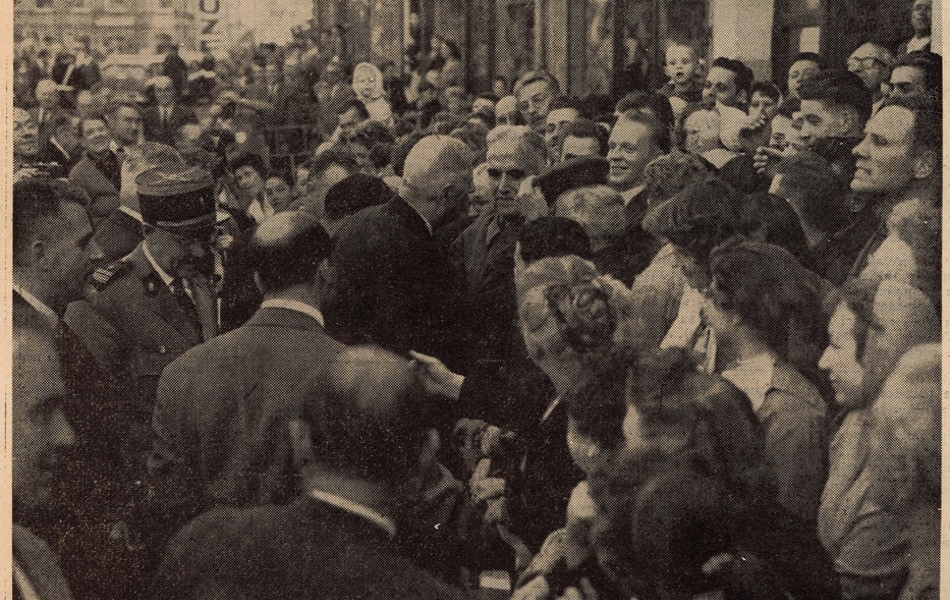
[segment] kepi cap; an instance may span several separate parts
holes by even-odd
[[[549,205],[554,203],[560,195],[569,190],[582,187],[608,183],[609,161],[601,156],[586,156],[573,158],[554,165],[539,176],[536,182]]]
[[[216,221],[216,209],[214,201],[214,181],[209,172],[199,168],[181,165],[164,165],[143,172],[136,179],[141,214],[145,223],[167,230],[181,232],[199,232],[212,229]]]

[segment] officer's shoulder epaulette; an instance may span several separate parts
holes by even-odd
[[[105,266],[97,268],[92,275],[92,283],[97,291],[101,291],[107,287],[114,278],[131,270],[134,264],[128,262],[119,260]]]

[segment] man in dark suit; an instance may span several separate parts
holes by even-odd
[[[121,163],[110,147],[112,140],[105,120],[99,116],[84,118],[80,123],[80,132],[85,152],[69,173],[69,182],[85,191],[89,198],[87,209],[95,227],[119,206],[119,192],[121,176]]]
[[[296,395],[288,389],[334,360],[344,347],[326,334],[321,314],[318,269],[331,250],[330,238],[317,221],[300,212],[283,212],[265,221],[255,232],[248,247],[248,262],[265,297],[258,312],[240,328],[191,349],[166,368],[159,382],[153,419],[154,441],[148,467],[162,510],[180,519],[164,530],[170,533],[186,521],[215,504],[240,506],[287,502],[299,493],[286,433],[288,422],[297,415],[301,402],[315,400]]]
[[[433,236],[433,230],[449,210],[456,186],[468,189],[471,173],[470,152],[458,139],[445,136],[429,136],[418,142],[406,158],[400,196],[383,205],[368,208],[352,216],[337,234],[337,242],[330,260],[329,288],[324,306],[329,332],[345,343],[375,343],[405,355],[410,349],[444,358],[454,346],[452,338],[454,300],[448,262]]]
[[[401,517],[417,500],[412,483],[433,467],[438,445],[437,423],[422,396],[413,363],[376,347],[354,347],[340,354],[326,369],[314,373],[303,389],[321,391],[301,407],[300,418],[293,423],[295,448],[299,459],[308,461],[301,471],[304,494],[290,505],[214,510],[195,519],[173,539],[153,585],[153,600],[199,598],[210,590],[226,596],[260,599],[297,598],[341,599],[346,598],[462,598],[462,592],[442,583],[399,554],[396,543],[401,531]]]
[[[48,145],[49,139],[53,134],[53,127],[56,117],[68,113],[61,105],[61,89],[54,80],[47,78],[39,81],[36,86],[34,93],[39,104],[29,110],[39,127],[39,153],[43,153]]]
[[[166,76],[157,76],[153,81],[156,104],[146,109],[142,116],[143,120],[144,136],[147,141],[154,141],[173,146],[175,135],[179,128],[186,123],[198,123],[197,119],[192,111],[178,103],[176,93],[171,79]]]
[[[64,386],[53,338],[54,332],[36,310],[22,300],[14,303],[14,318],[12,360],[12,437],[13,441],[12,482],[14,517],[11,567],[13,583],[13,599],[68,600],[72,595],[50,546],[20,524],[23,511],[37,510],[50,500],[54,479],[50,476],[58,473],[59,453],[73,445],[75,434],[63,412]]]
[[[74,593],[79,597],[124,598],[115,558],[121,547],[109,539],[109,532],[118,519],[123,499],[116,480],[121,468],[113,419],[118,407],[118,397],[111,393],[110,379],[100,371],[93,357],[77,337],[59,318],[68,301],[81,296],[82,285],[101,253],[91,236],[92,231],[82,195],[63,182],[40,179],[27,179],[14,185],[14,259],[13,263],[14,311],[28,310],[44,321],[55,338],[67,393],[62,408],[76,435],[75,444],[62,457],[62,473],[41,511],[32,511],[20,520],[61,552],[63,571]]]
[[[77,119],[65,113],[61,113],[54,116],[51,128],[51,133],[44,151],[37,155],[38,162],[45,163],[55,163],[64,168],[67,173],[82,157],[80,142],[74,123]]]

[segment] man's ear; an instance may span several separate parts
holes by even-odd
[[[29,249],[33,263],[38,265],[42,263],[46,257],[46,250],[44,240],[37,239],[30,244]]]
[[[913,166],[913,174],[915,179],[925,179],[933,175],[938,167],[938,164],[936,152],[932,150],[924,150],[917,153],[914,159]]]
[[[838,117],[840,124],[840,131],[844,132],[848,132],[856,129],[860,130],[864,128],[858,127],[860,120],[856,112],[849,107],[838,110]]]
[[[295,469],[299,469],[311,463],[315,462],[315,455],[313,451],[313,447],[311,431],[309,424],[300,419],[294,419],[289,421],[288,426],[288,430],[293,457],[293,461]]]

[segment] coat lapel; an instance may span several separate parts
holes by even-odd
[[[147,303],[153,313],[172,327],[185,341],[188,348],[201,343],[202,339],[199,331],[179,304],[175,296],[154,270],[151,264],[145,256],[140,244],[129,258],[136,266],[136,275],[142,283],[144,295],[152,301]]]

